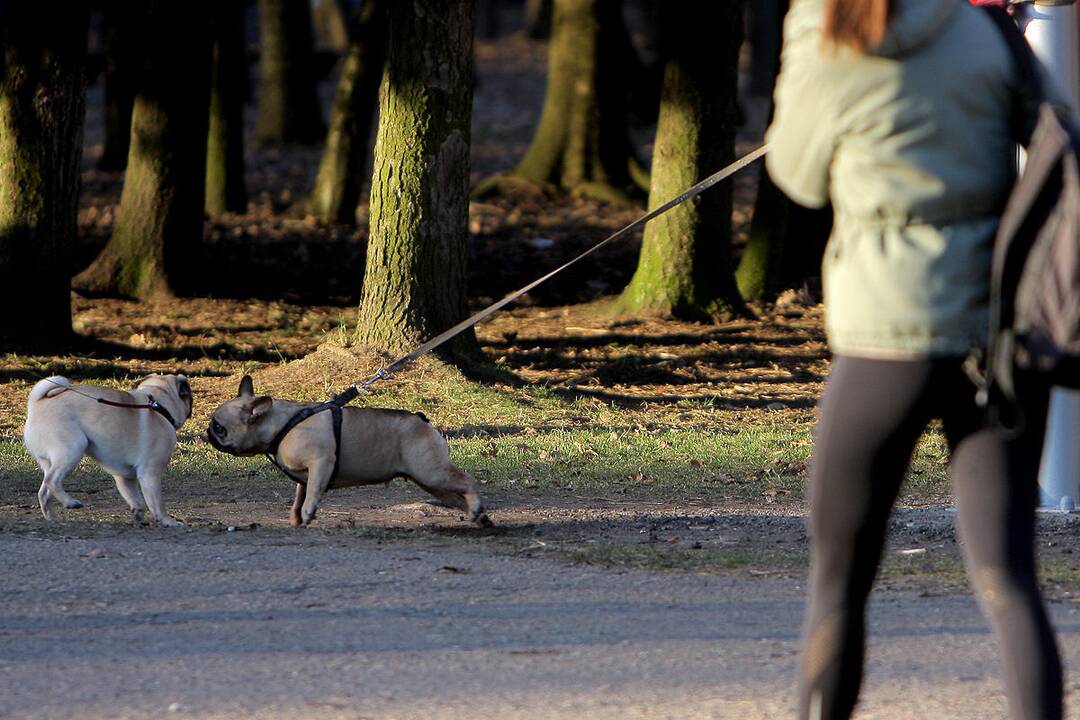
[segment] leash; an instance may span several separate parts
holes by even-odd
[[[364,380],[354,383],[323,405],[341,407],[357,397],[364,390],[379,380],[388,378],[396,368],[420,358],[467,329],[486,319],[504,307],[596,251],[677,206],[697,196],[763,157],[769,148],[763,144],[746,155],[699,182],[684,192],[643,215],[559,267],[483,309],[429,340],[414,350],[395,359]]]
[[[50,378],[41,378],[46,381],[65,390],[90,399],[107,406],[130,409],[148,409],[157,413],[167,420],[174,430],[178,429],[175,420],[168,409],[155,400],[152,395],[148,394],[149,403],[124,403],[100,398],[79,390],[73,386],[69,385],[64,385],[55,381]]]

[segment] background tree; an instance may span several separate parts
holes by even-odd
[[[759,169],[759,182],[748,242],[736,271],[736,279],[740,294],[747,300],[770,302],[785,290],[801,287],[820,274],[821,261],[832,224],[832,208],[810,209],[795,204],[775,186],[762,163]],[[754,79],[752,83],[759,91],[770,96],[779,69],[783,19],[790,0],[767,0],[754,10],[758,14],[755,43]]]
[[[311,144],[322,140],[326,133],[317,93],[317,76],[314,59],[310,0],[259,0],[260,60],[260,90],[255,139],[260,145],[269,146],[290,143]]]
[[[62,345],[71,337],[70,258],[75,235],[85,110],[85,70],[88,24],[88,3],[78,0],[42,0],[33,3],[0,3],[0,251],[0,347],[32,346],[36,348]]]
[[[89,294],[116,294],[144,299],[172,295],[192,273],[192,265],[200,248],[202,233],[207,129],[209,113],[210,46],[206,23],[211,0],[181,3],[170,0],[151,0],[148,4],[146,64],[133,108],[131,142],[119,213],[111,239],[93,263],[73,280],[76,288]]]
[[[126,167],[130,137],[131,117],[143,50],[141,43],[142,24],[145,20],[144,9],[140,3],[131,3],[124,0],[100,0],[101,12],[105,86],[105,133],[104,150],[98,162],[98,169],[105,171],[120,171]]]
[[[242,2],[230,0],[213,6],[210,21],[212,41],[212,64],[209,125],[207,144],[207,165],[205,199],[205,211],[211,215],[219,215],[225,212],[244,212],[247,208],[247,194],[244,176],[244,158],[243,115],[248,79],[244,29],[244,7]]]
[[[526,35],[533,39],[545,39],[550,37],[554,0],[526,0]]]
[[[621,12],[621,0],[555,0],[549,55],[547,89],[540,122],[529,149],[509,176],[540,184],[553,184],[581,195],[623,202],[648,185],[631,145],[627,130],[627,78],[637,64]],[[504,179],[495,178],[478,188],[479,195],[498,189]]]
[[[733,162],[737,114],[738,56],[742,38],[742,3],[711,3],[691,6],[688,0],[669,0],[659,8],[658,42],[664,69],[660,107],[653,157],[650,208],[663,204],[704,177]],[[746,311],[732,278],[730,250],[732,203],[731,183],[725,183],[655,219],[647,224],[637,270],[615,304],[620,311],[653,313],[695,320],[715,320]]]
[[[360,343],[392,351],[407,349],[454,324],[465,316],[465,282],[472,77],[472,17],[474,0],[447,0],[433,13],[427,0],[396,0],[390,5],[387,66],[380,90],[380,110],[370,208],[370,233],[356,335]],[[461,358],[479,351],[471,330],[450,343],[446,353]]]
[[[352,22],[350,41],[337,87],[330,125],[310,202],[310,212],[326,222],[355,224],[356,210],[362,191],[372,120],[378,101],[378,92],[386,56],[386,0],[365,0]]]

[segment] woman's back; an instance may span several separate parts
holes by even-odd
[[[837,217],[823,271],[827,308],[827,331],[834,350],[869,357],[913,357],[962,354],[985,336],[991,241],[1012,177],[1010,123],[1016,74],[1009,51],[998,29],[984,11],[955,0],[896,0],[884,42],[866,54],[823,42],[824,0],[794,0],[786,22],[783,62],[776,93],[776,117],[768,133],[768,168],[777,185],[799,203],[819,207],[831,199]]]

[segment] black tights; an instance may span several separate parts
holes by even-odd
[[[1047,405],[1046,389],[1028,393],[1023,431],[1015,437],[985,426],[974,402],[974,390],[955,358],[896,362],[837,356],[822,400],[811,472],[811,575],[800,682],[800,718],[848,718],[855,707],[861,681],[865,639],[864,610],[883,548],[889,517],[914,447],[930,419],[941,417],[951,452],[951,478],[957,504],[967,570],[998,640],[1012,717],[1032,720],[1062,717],[1062,673],[1056,645],[1037,587],[1034,554],[1034,510],[1038,499],[1037,476]]]

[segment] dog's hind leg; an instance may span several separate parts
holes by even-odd
[[[53,520],[54,518],[50,505],[53,503],[54,499],[46,483],[43,480],[38,492],[39,505],[44,518],[49,521]]]
[[[451,463],[437,471],[411,475],[415,481],[431,494],[453,506],[469,513],[469,520],[483,527],[491,527],[493,523],[485,512],[476,481],[465,471]]]
[[[147,506],[144,500],[136,480],[122,475],[114,474],[113,476],[118,490],[121,495],[128,505],[133,517],[135,524],[140,525],[144,523],[144,516]]]
[[[51,519],[48,509],[48,500],[55,499],[68,509],[82,508],[82,503],[71,496],[64,490],[63,482],[67,477],[77,466],[84,454],[86,443],[85,439],[80,443],[64,447],[65,454],[60,457],[51,457],[43,462],[39,459],[39,464],[48,465],[44,472],[42,488],[39,492],[39,504],[44,494],[46,501],[46,506],[41,509],[47,518]]]

